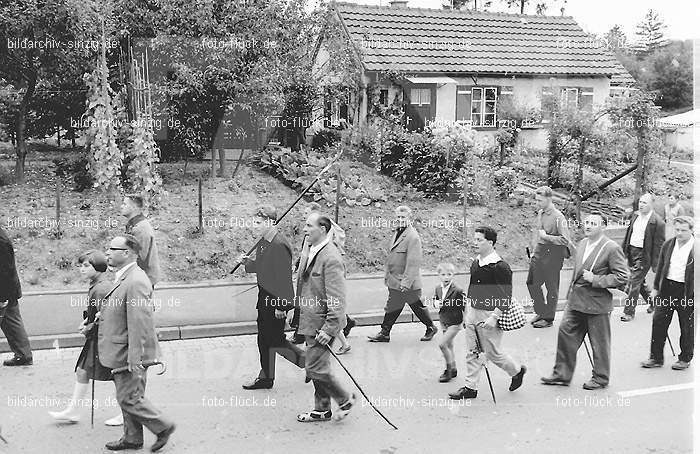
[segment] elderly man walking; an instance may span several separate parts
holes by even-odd
[[[567,297],[568,301],[559,329],[555,364],[552,375],[541,379],[543,384],[568,386],[573,376],[578,351],[587,334],[592,347],[593,363],[592,378],[582,386],[585,390],[593,390],[607,387],[610,379],[610,360],[611,340],[610,317],[613,306],[610,288],[615,288],[623,284],[627,278],[627,269],[622,248],[604,235],[606,221],[601,214],[591,214],[584,220],[584,230],[586,238],[581,241],[576,249],[575,267]]]
[[[411,209],[406,206],[398,206],[395,210],[397,228],[393,231],[390,239],[385,270],[385,284],[388,288],[389,295],[385,308],[385,313],[380,332],[373,336],[369,336],[370,342],[389,342],[391,329],[407,303],[418,319],[426,326],[426,332],[420,341],[430,341],[438,331],[421,299],[422,285],[420,270],[422,259],[422,249],[420,237],[411,222]]]
[[[620,321],[627,322],[634,320],[637,301],[640,294],[649,301],[648,313],[653,311],[653,301],[650,297],[645,282],[646,276],[651,268],[655,273],[660,251],[665,239],[665,224],[662,218],[653,210],[653,195],[646,193],[639,198],[639,210],[633,216],[627,229],[622,248],[626,256],[630,270],[629,279],[626,290],[627,297],[623,314]]]
[[[125,228],[125,233],[135,236],[139,243],[140,250],[137,262],[138,266],[145,271],[153,287],[161,278],[161,272],[154,230],[147,218],[143,215],[144,202],[141,196],[131,194],[125,196],[121,208],[121,213],[127,220]]]
[[[347,392],[336,378],[331,369],[329,344],[345,325],[346,294],[345,268],[340,254],[329,236],[331,229],[331,219],[313,212],[307,219],[304,231],[308,235],[309,253],[300,264],[301,276],[297,284],[297,297],[295,303],[300,309],[299,333],[305,336],[306,344],[306,378],[312,381],[315,389],[315,405],[312,411],[299,414],[296,419],[300,422],[313,422],[326,421],[332,418],[339,420],[347,416],[357,400],[355,394]],[[331,408],[331,399],[335,400],[338,406],[334,416]]]
[[[175,428],[175,424],[164,416],[145,396],[147,373],[144,363],[158,359],[159,350],[153,317],[152,285],[145,272],[136,263],[140,247],[137,239],[131,235],[116,236],[111,242],[107,254],[108,264],[115,272],[114,286],[107,296],[101,311],[101,320],[98,335],[98,351],[100,363],[111,369],[126,368],[123,372],[115,373],[114,377],[117,399],[123,414],[124,426],[123,436],[119,440],[105,444],[108,450],[140,449],[144,444],[143,428],[145,426],[158,437],[150,450],[156,452],[166,445]]]

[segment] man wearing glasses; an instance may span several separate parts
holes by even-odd
[[[114,374],[117,399],[123,413],[124,425],[124,436],[120,439],[105,445],[110,450],[140,449],[143,445],[143,425],[158,437],[151,449],[153,453],[165,446],[176,425],[169,420],[145,398],[146,372],[143,363],[156,360],[159,353],[158,343],[154,325],[152,305],[152,285],[146,273],[136,263],[139,252],[139,242],[133,235],[124,235],[113,238],[107,251],[108,264],[115,272],[114,287],[106,299],[101,312],[100,329],[98,335],[98,349],[100,362],[111,369],[127,367],[126,371]]]

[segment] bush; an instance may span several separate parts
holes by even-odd
[[[495,170],[493,175],[495,188],[496,187],[497,191],[496,195],[498,199],[504,200],[508,199],[515,190],[518,183],[518,174],[514,169],[508,168],[500,168]]]
[[[14,177],[10,170],[9,170],[4,166],[0,165],[0,186],[10,185],[10,184],[14,183]]]
[[[54,159],[53,162],[55,166],[54,172],[57,177],[62,178],[71,178],[75,185],[74,190],[80,192],[93,186],[94,179],[88,169],[88,159],[84,155],[77,158],[62,158]]]
[[[318,150],[324,150],[331,146],[340,141],[341,136],[339,131],[334,129],[330,129],[326,128],[318,131],[315,133],[312,139],[311,148]]]

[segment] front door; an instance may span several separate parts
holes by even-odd
[[[406,113],[406,126],[409,131],[418,131],[423,130],[428,121],[434,121],[435,117],[435,98],[436,92],[434,84],[411,84],[404,87],[404,110]]]

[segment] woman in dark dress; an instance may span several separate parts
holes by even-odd
[[[99,363],[96,350],[98,323],[96,316],[105,300],[106,296],[112,288],[111,282],[106,278],[107,262],[105,255],[97,250],[90,250],[81,255],[78,259],[78,266],[82,277],[90,283],[87,304],[87,310],[83,312],[83,320],[78,331],[86,337],[85,344],[80,354],[75,368],[76,378],[73,395],[66,409],[60,412],[48,412],[56,421],[76,423],[81,419],[79,409],[88,390],[90,379],[101,381],[109,381],[113,379],[110,369]]]

